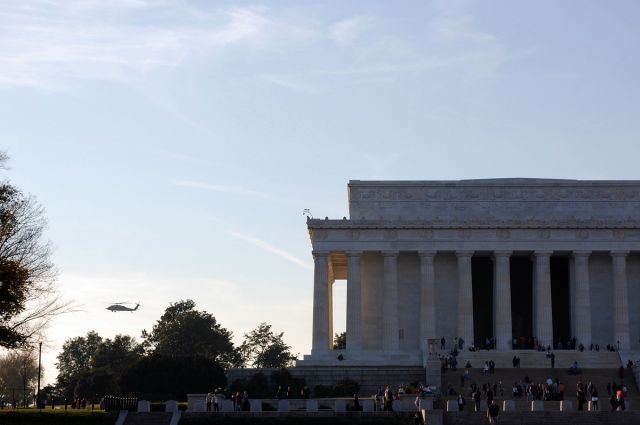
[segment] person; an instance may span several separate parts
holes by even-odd
[[[209,392],[206,397],[206,410],[207,412],[211,412],[212,408],[212,394]]]
[[[360,411],[361,409],[360,402],[359,404],[359,399],[357,393],[354,393],[353,398],[353,404],[354,402],[353,409],[355,411]]]
[[[393,401],[393,394],[391,389],[389,385],[387,385],[387,386],[384,393],[384,410],[387,411],[393,411],[393,405],[392,407]]]
[[[591,392],[592,410],[598,410],[598,391],[595,385],[593,386],[592,387]]]
[[[578,389],[577,391],[577,395],[578,411],[580,411],[584,410],[584,405],[586,401],[586,398],[582,389]]]
[[[240,401],[241,407],[240,411],[250,411],[250,403],[249,399],[248,392],[245,390],[242,395],[241,402]]]
[[[481,396],[479,388],[476,387],[473,393],[472,392],[472,396],[474,403],[474,411],[476,412],[480,411],[480,402]]]
[[[488,407],[487,411],[487,415],[490,424],[497,424],[497,418],[500,410],[498,405],[495,400],[492,400],[492,401]]]
[[[278,388],[276,394],[276,398],[279,400],[283,398],[283,391],[281,386],[278,386]]]
[[[458,408],[460,412],[464,410],[464,405],[465,407],[466,402],[461,393],[459,396],[458,394],[458,401],[457,399]]]
[[[611,410],[614,411],[618,408],[618,404],[615,393],[612,393],[610,396],[609,400],[610,402]]]
[[[213,408],[214,412],[219,412],[223,403],[223,401],[225,398],[225,396],[220,388],[218,388],[214,393],[214,399]]]
[[[237,391],[234,397],[233,398],[234,407],[234,411],[240,411],[240,404],[242,397],[240,391]]]
[[[555,355],[552,351],[550,355],[551,365],[552,370],[555,366]]]
[[[626,408],[624,400],[624,393],[622,389],[622,387],[620,387],[616,393],[616,399],[617,405],[620,410],[624,411]]]
[[[440,341],[441,343],[441,349],[443,350],[445,349],[445,345],[446,341],[444,337],[445,336],[443,336]]]

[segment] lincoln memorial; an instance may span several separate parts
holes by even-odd
[[[575,338],[578,344],[616,345],[621,350],[640,350],[640,310],[634,307],[640,304],[640,181],[605,181],[522,179],[491,179],[451,181],[351,181],[348,185],[349,217],[307,219],[314,261],[312,350],[299,365],[421,366],[430,340],[463,338],[465,350],[472,344],[483,345],[489,339],[498,351],[512,350],[521,340],[562,348],[563,342]],[[346,280],[346,349],[333,351],[333,285],[336,280]]]

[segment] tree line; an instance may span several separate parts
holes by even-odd
[[[140,342],[130,335],[118,335],[107,339],[94,332],[67,340],[57,358],[58,375],[55,386],[46,387],[44,392],[51,397],[70,400],[81,398],[92,399],[107,394],[117,395],[136,394],[150,398],[183,398],[187,391],[206,391],[226,385],[224,370],[230,367],[252,366],[259,368],[289,366],[295,358],[281,333],[274,332],[269,324],[263,323],[244,336],[244,341],[237,348],[232,341],[233,334],[218,323],[211,313],[197,310],[193,300],[182,300],[169,305],[150,331],[143,331]],[[0,180],[0,350],[0,378],[0,401],[14,398],[27,400],[27,389],[32,396],[37,378],[37,353],[33,350],[38,341],[44,340],[47,326],[56,315],[73,311],[71,304],[61,299],[56,289],[58,272],[51,258],[51,243],[43,238],[47,223],[42,206],[30,195],[24,193],[7,179]],[[7,170],[8,155],[0,149],[0,170]],[[20,389],[24,394],[15,395],[15,391]]]

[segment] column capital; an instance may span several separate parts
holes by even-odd
[[[437,253],[437,251],[418,251],[419,256],[422,257],[433,258]]]
[[[586,250],[575,250],[577,251],[573,251],[572,253],[574,257],[588,257],[591,255],[592,251]]]
[[[329,256],[330,252],[328,251],[323,251],[313,250],[312,253],[313,256],[316,257],[325,257]]]
[[[610,251],[610,255],[613,257],[626,257],[629,253],[629,251]]]
[[[455,254],[458,258],[465,257],[471,257],[474,255],[475,251],[464,251],[460,250],[462,251],[456,251]]]
[[[551,250],[537,250],[532,254],[536,257],[550,257],[553,253],[553,251]]]
[[[503,250],[499,250],[501,251],[493,251],[494,258],[495,257],[509,257],[512,255],[513,251]]]
[[[396,257],[399,255],[399,251],[395,250],[391,250],[387,251],[381,251],[381,255],[384,257]]]
[[[345,251],[345,255],[348,257],[360,257],[363,253],[363,251],[357,251],[353,250],[355,251]]]

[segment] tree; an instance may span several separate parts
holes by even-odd
[[[63,346],[62,351],[57,357],[58,362],[56,363],[59,373],[57,379],[57,386],[68,400],[74,399],[76,387],[83,388],[87,386],[87,381],[91,373],[93,357],[102,342],[102,337],[92,330],[84,337],[78,337],[66,340]]]
[[[333,349],[345,349],[346,347],[346,331],[341,333],[336,333],[334,338]]]
[[[123,374],[121,381],[122,390],[126,393],[137,393],[139,397],[152,400],[166,400],[171,399],[186,400],[186,394],[190,392],[206,393],[226,386],[226,379],[223,368],[215,361],[197,356],[188,359],[155,355],[151,355],[140,360]]]
[[[43,239],[43,232],[46,227],[46,221],[43,208],[31,197],[25,195],[18,189],[5,181],[0,183],[0,347],[13,348],[25,345],[43,330],[54,316],[68,310],[70,304],[61,302],[55,291],[56,270],[51,260],[51,244]],[[7,154],[0,151],[0,169],[6,169]]]
[[[98,394],[120,394],[119,382],[124,372],[135,364],[141,357],[143,353],[142,347],[133,337],[126,335],[117,335],[112,339],[104,339],[95,332],[91,331],[84,337],[78,337],[67,340],[63,346],[63,350],[58,356],[58,365],[59,372],[57,386],[68,399],[75,397],[88,397]]]
[[[3,357],[0,357],[0,394],[5,394],[17,399],[22,398],[25,405],[32,395],[37,380],[38,366],[37,357],[35,351],[31,350],[13,350]]]
[[[232,333],[220,325],[211,313],[196,310],[194,300],[184,300],[171,304],[149,332],[142,330],[143,345],[149,354],[166,357],[184,357],[188,358],[201,357],[217,362],[225,368],[236,366],[241,363],[241,359],[231,340]]]
[[[291,352],[291,347],[286,344],[283,339],[283,333],[276,334],[271,329],[272,326],[264,322],[259,324],[257,328],[244,335],[244,341],[240,347],[244,362],[249,363],[254,367],[259,368],[283,368],[291,365],[296,357]]]

